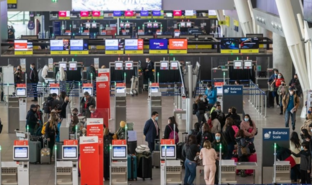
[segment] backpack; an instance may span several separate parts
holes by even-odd
[[[48,123],[49,122],[45,122],[42,126],[41,134],[44,135],[45,135],[46,127]]]
[[[208,123],[209,128],[211,129],[213,127],[211,118],[210,118],[207,123]]]
[[[239,130],[239,129],[236,125],[232,125],[232,129],[233,129],[235,133],[235,137],[236,135]]]
[[[179,141],[179,138],[178,133],[174,130],[172,129],[170,125],[168,125],[171,130],[170,134],[169,135],[169,139],[174,139],[175,136],[175,143],[176,145]]]
[[[53,98],[51,99],[48,98],[44,103],[43,106],[44,113],[45,113],[49,114],[51,111],[53,100]]]
[[[210,133],[208,132],[204,132],[203,134],[202,132],[201,146],[203,146],[204,141],[208,141],[207,140],[211,142],[212,141],[212,137]]]

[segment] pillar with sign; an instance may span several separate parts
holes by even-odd
[[[239,113],[243,113],[243,86],[239,85],[224,85],[223,88],[223,104],[222,109],[223,107],[223,112],[227,112],[229,108],[234,107],[236,108],[238,114]]]
[[[106,69],[98,69],[98,76],[96,79],[96,87],[97,95],[98,95],[96,101],[97,109],[102,110],[100,109],[104,110],[103,114],[102,114],[104,118],[104,123],[107,128],[108,128],[108,120],[111,116],[110,115],[110,71],[107,67]]]

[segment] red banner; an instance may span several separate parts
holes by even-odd
[[[174,50],[187,50],[187,39],[169,39],[169,49]]]
[[[97,94],[101,96],[97,96],[97,100],[96,105],[97,105],[97,109],[105,109],[108,111],[104,111],[104,115],[103,113],[104,119],[104,123],[107,127],[108,129],[108,119],[111,118],[110,113],[110,73],[109,69],[98,69],[98,76],[96,80],[96,86]]]

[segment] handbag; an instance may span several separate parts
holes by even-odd
[[[255,148],[254,143],[250,142],[248,145],[249,150],[250,154],[255,153],[256,152]]]
[[[3,127],[1,119],[0,122],[0,134],[1,134]]]
[[[249,150],[248,146],[244,146],[246,147],[241,147],[241,151],[242,155],[249,155],[249,151],[247,150]]]

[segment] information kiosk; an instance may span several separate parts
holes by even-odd
[[[60,85],[58,84],[49,84],[49,93],[51,94],[56,93],[58,96],[60,93]]]
[[[10,122],[9,126],[13,129],[19,128],[20,130],[24,130],[26,123],[26,117],[28,109],[27,106],[27,89],[26,84],[17,84],[16,87],[16,92],[15,94],[19,101],[19,122],[17,123],[13,121],[15,118],[12,117],[16,117],[16,112],[11,113],[11,109],[8,110],[10,110],[9,114],[10,118],[9,117]],[[16,128],[13,128],[14,127]]]
[[[67,185],[69,184],[74,185],[78,185],[78,141],[76,140],[65,140],[63,145],[62,148],[62,161],[57,161],[57,158],[55,154],[55,158],[56,163],[55,167],[55,179],[56,185]],[[55,153],[57,153],[57,148],[55,144]]]
[[[92,83],[83,83],[82,88],[82,94],[85,94],[83,93],[88,92],[92,97],[93,95],[93,87]]]
[[[1,159],[1,145],[0,148],[0,168],[1,166],[0,175],[0,183],[1,185],[8,184],[25,185],[29,185],[30,184],[29,179],[29,149],[28,140],[16,140],[14,141],[13,150],[13,161],[8,161],[2,162]]]
[[[117,131],[119,127],[120,121],[125,121],[127,120],[126,115],[126,85],[123,83],[118,83],[116,84],[115,101],[115,131]]]
[[[149,93],[148,91],[149,97],[149,102],[148,100],[149,106],[149,111],[148,118],[150,118],[151,114],[155,111],[159,113],[158,125],[160,130],[159,134],[160,133],[164,133],[162,131],[162,100],[161,93],[159,88],[159,84],[157,83],[151,83],[151,85],[149,87]]]
[[[110,185],[126,185],[128,184],[127,165],[127,151],[128,151],[127,147],[126,140],[113,140],[113,142],[110,148],[111,148],[110,154],[111,158],[110,173]]]
[[[174,139],[162,139],[161,141],[160,150],[161,156],[160,154],[161,164],[161,184],[182,184],[182,168],[180,160],[176,160],[177,155],[176,154],[176,145]]]

